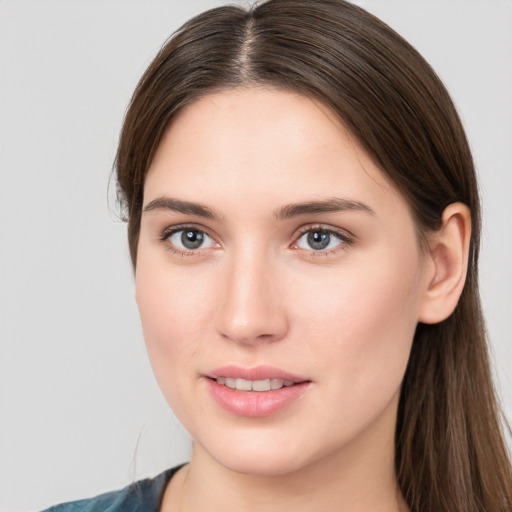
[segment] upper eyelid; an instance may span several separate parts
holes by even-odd
[[[207,235],[212,239],[216,240],[215,236],[212,235],[209,229],[205,227],[198,224],[192,223],[184,223],[182,224],[178,224],[169,226],[160,231],[160,235],[162,238],[166,238],[175,233],[181,231],[188,229],[193,230],[199,231]]]
[[[167,250],[171,251],[175,254],[192,257],[193,255],[198,257],[206,251],[220,245],[215,238],[208,233],[208,230],[189,224],[184,225],[176,225],[170,226],[162,231],[160,233],[158,237],[160,243],[162,243]],[[202,233],[210,239],[210,247],[200,247],[192,249],[178,246],[169,239],[174,235],[182,231],[186,231],[187,229],[193,231],[197,231]]]
[[[160,231],[158,238],[160,242],[173,247],[175,251],[184,254],[198,254],[202,251],[210,249],[212,247],[200,247],[196,249],[185,249],[175,246],[175,244],[170,241],[170,237],[175,234],[188,229],[191,230],[198,231],[205,234],[211,241],[213,245],[220,246],[220,244],[216,237],[211,234],[205,227],[190,223],[186,223],[184,224],[180,224],[169,226]]]
[[[289,245],[290,249],[300,251],[308,255],[308,257],[317,257],[333,255],[345,250],[355,242],[356,238],[350,231],[330,225],[320,224],[314,225],[304,225],[297,231]],[[340,243],[336,246],[330,249],[319,250],[309,249],[305,249],[298,246],[299,241],[304,234],[316,230],[323,231],[335,236],[339,239]]]
[[[333,234],[338,235],[343,238],[356,239],[356,236],[350,231],[344,228],[337,227],[327,224],[315,223],[317,224],[310,224],[304,225],[298,228],[295,232],[292,238],[296,241],[298,238],[309,231],[320,230]]]

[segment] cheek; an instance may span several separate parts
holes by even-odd
[[[204,328],[211,315],[206,296],[210,293],[207,283],[194,276],[190,276],[185,272],[162,272],[156,264],[145,265],[143,261],[139,261],[136,274],[136,299],[140,315],[149,358],[157,380],[167,398],[167,390],[175,390],[179,392],[180,375],[191,366],[202,335],[204,338]]]
[[[318,288],[313,283],[304,295],[294,294],[302,302],[301,313],[301,330],[308,333],[306,337],[312,341],[305,359],[316,360],[320,367],[320,374],[340,376],[331,382],[337,386],[337,390],[333,389],[345,402],[354,402],[348,409],[371,406],[373,400],[385,400],[392,397],[399,387],[406,367],[417,322],[419,302],[421,292],[419,262],[416,252],[412,250],[408,255],[373,258],[358,265],[347,266],[347,271],[340,269],[336,276],[323,284],[324,291],[318,294]]]

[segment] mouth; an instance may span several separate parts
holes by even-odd
[[[218,384],[237,391],[246,391],[263,392],[274,391],[311,381],[276,367],[262,365],[250,368],[233,365],[227,365],[213,370],[204,376],[214,381]]]
[[[267,366],[260,366],[249,368],[232,365],[228,365],[214,370],[205,375],[210,394],[216,403],[229,412],[238,416],[253,417],[268,417],[290,407],[305,395],[313,382],[308,379],[292,374],[279,368]]]
[[[227,377],[218,377],[214,379],[219,384],[238,391],[247,391],[264,392],[278,390],[284,387],[289,387],[299,383],[291,380],[286,380],[275,378],[269,379],[271,378],[256,380],[250,380],[241,378]]]

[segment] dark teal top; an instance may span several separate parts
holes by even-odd
[[[161,506],[164,492],[167,484],[177,470],[183,466],[179,466],[165,471],[155,477],[142,480],[135,482],[120,490],[105,493],[92,498],[65,503],[51,507],[44,512],[158,512]]]

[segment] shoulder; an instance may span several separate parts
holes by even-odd
[[[165,471],[153,478],[149,478],[135,482],[122,489],[102,494],[92,498],[78,500],[53,506],[42,512],[157,512],[160,506],[161,499],[167,483],[181,466],[179,466]]]

